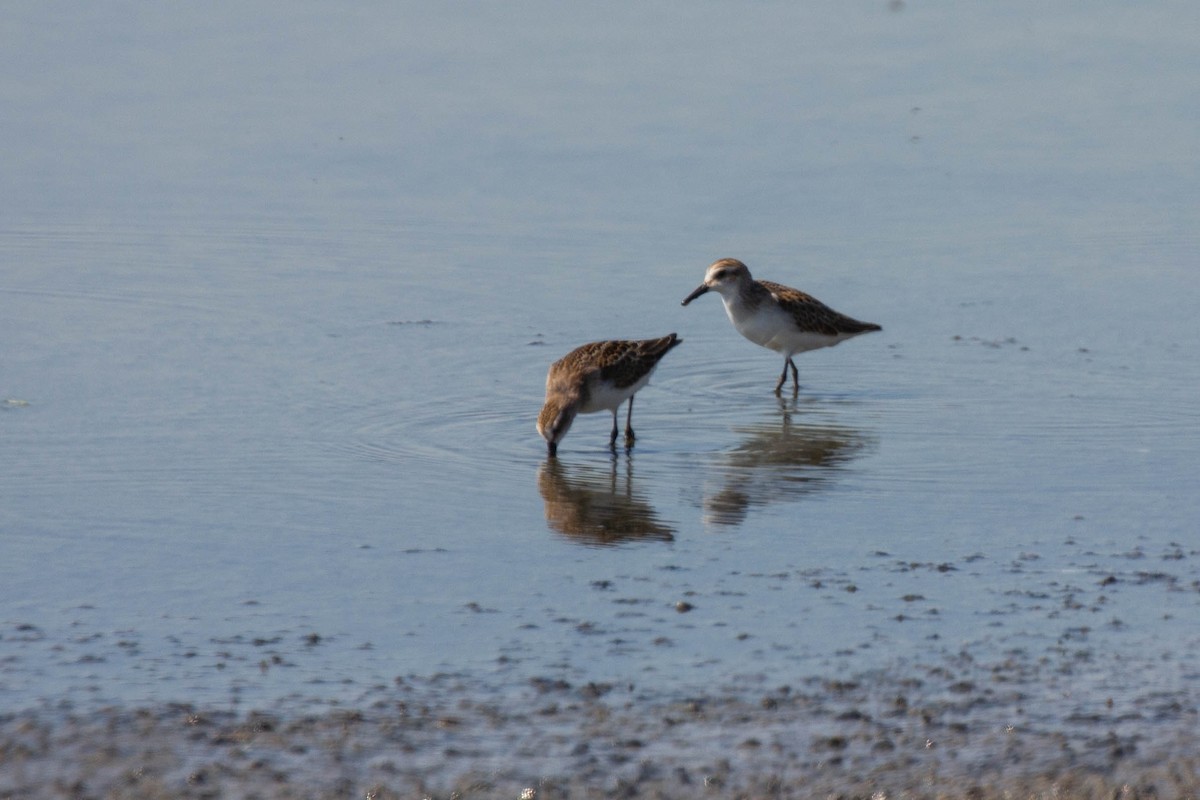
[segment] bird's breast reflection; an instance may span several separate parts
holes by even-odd
[[[785,413],[782,420],[735,427],[734,432],[744,437],[737,446],[721,455],[715,478],[711,483],[707,482],[702,501],[705,522],[728,526],[741,525],[752,507],[793,500],[830,488],[840,471],[869,444],[869,438],[856,429],[833,425],[793,423],[791,413]]]
[[[538,488],[544,502],[547,525],[553,530],[583,544],[607,546],[639,540],[673,541],[674,529],[659,520],[656,511],[635,488],[632,459],[626,456],[623,466],[614,457],[609,471],[588,466],[566,466],[561,459],[547,459],[538,470]]]

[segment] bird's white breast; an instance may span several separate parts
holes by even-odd
[[[590,383],[587,403],[581,404],[580,413],[593,413],[604,410],[613,411],[642,388],[649,383],[653,368],[634,383],[624,388],[618,388],[610,383],[596,379]]]
[[[725,308],[731,321],[740,334],[752,342],[787,356],[836,344],[851,335],[831,335],[803,330],[798,327],[793,316],[774,302],[765,302],[751,308],[735,299],[725,299]]]
[[[792,319],[775,304],[764,303],[752,309],[736,300],[725,299],[725,309],[732,323],[739,333],[749,340],[759,345],[775,350],[780,350],[779,337],[793,327]]]

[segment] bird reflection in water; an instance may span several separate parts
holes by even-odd
[[[538,487],[544,501],[546,519],[550,528],[583,544],[606,546],[641,540],[673,541],[673,529],[659,521],[654,508],[634,491],[633,458],[628,456],[624,460],[624,470],[619,469],[617,457],[612,460],[611,472],[589,467],[568,468],[560,459],[547,459],[538,471]]]
[[[797,401],[780,400],[782,421],[758,423],[733,429],[744,438],[738,446],[724,454],[718,469],[719,483],[715,490],[705,492],[703,503],[705,521],[722,525],[740,525],[752,506],[795,499],[827,489],[833,483],[839,471],[870,443],[859,430],[840,426],[793,422]]]

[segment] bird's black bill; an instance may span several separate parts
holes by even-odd
[[[681,305],[686,306],[693,300],[709,291],[709,287],[702,284],[682,301]]]
[[[548,456],[552,458],[556,457],[557,444],[549,441],[547,445],[548,449]]]

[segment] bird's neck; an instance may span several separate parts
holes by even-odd
[[[737,286],[735,290],[721,296],[728,311],[754,311],[771,294],[766,288],[755,282],[750,281]]]

